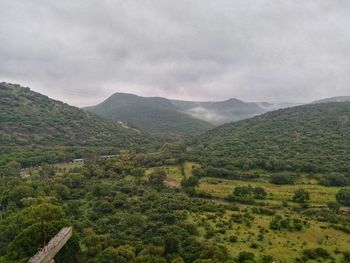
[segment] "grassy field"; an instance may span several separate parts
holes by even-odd
[[[297,185],[275,185],[260,179],[248,181],[234,180],[228,180],[216,178],[205,177],[200,179],[200,183],[198,189],[211,194],[216,200],[222,200],[226,197],[238,186],[264,187],[268,194],[267,200],[263,200],[275,209],[276,215],[280,215],[291,219],[296,218],[308,223],[303,229],[298,231],[278,230],[271,230],[269,226],[274,216],[254,214],[252,210],[253,206],[238,205],[239,211],[231,211],[227,210],[224,214],[202,213],[191,213],[189,221],[198,226],[200,235],[199,239],[203,240],[209,236],[215,243],[224,244],[232,255],[236,255],[242,251],[252,252],[258,257],[265,255],[272,255],[277,262],[294,262],[295,257],[301,257],[303,250],[311,248],[325,248],[335,260],[307,261],[308,262],[341,262],[342,256],[340,252],[349,250],[350,246],[350,235],[344,232],[333,229],[328,223],[323,222],[319,222],[311,218],[306,217],[293,210],[293,207],[298,207],[298,204],[292,202],[292,197],[296,189],[302,188],[310,192],[311,196],[309,203],[310,206],[319,207],[326,207],[327,202],[335,201],[335,196],[340,188],[334,187],[327,187],[318,185],[312,180],[299,180]],[[169,186],[180,187],[181,180],[184,178],[180,166],[167,166],[163,167],[167,174],[166,182]],[[185,163],[184,167],[185,177],[190,176],[193,168],[197,166],[195,163]],[[243,215],[243,218],[247,217],[250,219],[239,223],[233,220],[234,215]],[[283,207],[282,204],[289,201],[290,207]],[[237,240],[233,243],[230,237],[235,237]],[[152,172],[150,168],[147,173]]]
[[[191,214],[191,221],[200,227],[201,240],[208,232],[213,234],[212,239],[217,243],[224,244],[228,249],[232,255],[236,255],[242,251],[247,251],[252,252],[256,255],[272,255],[277,262],[289,262],[293,259],[300,256],[303,249],[321,247],[327,250],[336,260],[336,262],[340,262],[341,257],[337,251],[348,251],[350,244],[350,235],[333,229],[328,227],[324,224],[305,218],[304,219],[309,221],[310,227],[301,231],[292,232],[284,231],[274,231],[269,229],[269,224],[271,220],[271,216],[256,215],[252,214],[253,218],[249,223],[237,223],[232,220],[232,215],[242,213],[240,212],[228,212],[223,215],[208,214]],[[234,242],[229,242],[232,235],[238,239]],[[290,214],[291,217],[300,217],[300,214]],[[332,262],[330,261],[321,261],[324,262]]]
[[[328,187],[317,185],[304,184],[286,185],[277,185],[266,182],[254,181],[227,180],[223,179],[211,178],[205,177],[200,180],[199,190],[200,189],[211,194],[215,197],[223,198],[232,193],[233,189],[238,186],[246,186],[250,185],[254,187],[264,187],[269,194],[269,201],[277,201],[281,202],[286,201],[291,201],[293,195],[295,190],[301,187],[311,193],[310,200],[310,204],[320,205],[324,205],[328,202],[335,201],[335,196],[339,189],[338,187]]]
[[[324,205],[328,202],[335,201],[335,196],[340,188],[336,187],[327,187],[315,184],[310,184],[281,185],[277,185],[257,180],[255,181],[227,180],[218,178],[205,177],[200,179],[199,189],[211,194],[213,197],[220,198],[224,198],[230,194],[236,186],[246,186],[250,185],[254,187],[260,186],[265,188],[265,190],[269,193],[268,200],[270,202],[276,202],[291,201],[294,191],[299,188],[302,188],[310,192],[311,196],[310,204]],[[166,170],[168,180],[174,182],[175,185],[180,186],[180,182],[184,177],[181,172],[181,168],[177,166],[164,166],[165,172]],[[185,174],[188,178],[191,174],[193,167],[199,166],[194,163],[187,162],[184,166]],[[150,172],[154,169],[150,169],[146,172]]]

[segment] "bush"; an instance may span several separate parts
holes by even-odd
[[[344,189],[346,188],[342,189],[337,193],[336,198],[339,203],[346,206],[350,206],[350,189]]]
[[[349,178],[342,174],[333,173],[333,174],[328,175],[320,180],[320,184],[326,186],[338,186],[343,187],[341,186],[346,186],[350,185],[350,178]]]
[[[164,185],[164,181],[166,177],[166,175],[165,171],[161,169],[157,169],[150,174],[149,178],[149,182],[154,188],[158,190],[162,189]]]
[[[304,203],[310,200],[310,193],[305,190],[305,189],[300,188],[298,189],[294,192],[293,201],[296,202],[300,203]]]
[[[232,194],[229,195],[226,199],[229,201],[233,202],[237,202],[250,205],[255,204],[255,202],[254,198],[257,199],[264,199],[267,195],[267,193],[263,187],[257,187],[253,188],[252,186],[236,186]]]
[[[229,239],[230,242],[233,243],[237,242],[238,241],[238,237],[236,236],[230,236]]]
[[[338,213],[341,207],[339,203],[335,201],[332,201],[327,203],[327,207],[331,210],[333,211],[331,212]]]
[[[270,178],[270,183],[271,183],[279,185],[294,184],[295,182],[295,178],[291,177],[293,176],[282,174],[272,174]]]
[[[194,187],[198,186],[199,182],[199,181],[198,177],[194,176],[190,176],[190,177],[186,179],[186,178],[181,181],[181,186],[184,188],[190,187]]]
[[[346,263],[350,263],[350,251],[346,251],[342,253],[343,255],[343,262]]]
[[[292,219],[283,217],[279,215],[277,215],[271,220],[270,225],[270,229],[275,230],[283,230],[283,229],[291,231],[300,231],[306,225],[305,221],[304,224],[300,219],[296,218]]]
[[[255,256],[253,253],[249,252],[240,252],[238,256],[238,263],[255,262],[254,260]]]
[[[328,252],[325,249],[321,248],[316,248],[314,249],[307,249],[303,251],[304,256],[309,259],[327,258],[331,257],[330,256]]]

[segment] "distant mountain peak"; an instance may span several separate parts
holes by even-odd
[[[183,135],[190,135],[208,130],[213,127],[213,125],[205,121],[193,117],[184,113],[168,99],[160,97],[144,97],[132,94],[124,93],[115,93],[103,102],[95,106],[84,108],[87,110],[97,114],[103,117],[128,123],[152,133],[160,135],[172,134]]]

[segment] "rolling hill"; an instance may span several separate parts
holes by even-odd
[[[213,125],[205,121],[194,118],[184,113],[169,100],[164,98],[156,97],[142,97],[135,95],[123,93],[115,93],[105,101],[95,106],[85,108],[86,111],[92,112],[106,118],[124,122],[130,123],[144,130],[155,134],[162,135],[166,134],[187,135],[197,134],[210,129]]]
[[[340,171],[350,173],[350,101],[340,103],[326,103],[306,105],[274,111],[246,120],[233,123],[229,123],[207,132],[195,141],[189,154],[193,158],[210,164],[214,166],[233,166],[241,168],[261,168],[274,171],[279,171],[283,170],[313,172]]]
[[[1,147],[0,154],[6,152],[12,152],[18,148],[22,150],[32,147],[42,147],[47,148],[51,147],[78,146],[91,147],[104,146],[124,148],[139,147],[144,144],[148,144],[152,141],[148,135],[140,133],[140,131],[130,128],[109,120],[105,120],[98,116],[80,109],[52,99],[23,87],[17,85],[6,83],[0,83],[0,143]]]

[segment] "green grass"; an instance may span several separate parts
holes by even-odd
[[[207,231],[202,225],[206,225],[215,232],[223,227],[218,225],[224,225],[227,229],[225,233],[217,233],[211,238],[217,243],[224,244],[232,255],[236,255],[240,252],[245,251],[253,252],[256,256],[269,255],[274,256],[277,262],[291,262],[290,260],[300,256],[303,249],[321,247],[327,250],[336,260],[336,262],[340,262],[341,256],[333,252],[337,251],[345,251],[349,249],[350,243],[350,236],[342,232],[327,227],[323,228],[325,224],[310,220],[310,227],[301,231],[294,232],[282,231],[274,231],[269,229],[269,224],[271,220],[271,216],[254,215],[254,219],[249,226],[243,223],[243,224],[232,222],[231,215],[239,212],[226,212],[224,216],[207,213],[205,214],[193,213],[190,220],[199,226],[201,236],[200,240],[204,240],[204,236]],[[268,231],[264,236],[263,240],[258,240],[258,236],[262,228]],[[237,236],[238,240],[234,243],[229,242],[229,236]],[[291,213],[291,217],[300,217],[300,215],[295,213]],[[258,248],[251,248],[252,243],[258,244]]]
[[[317,185],[311,184],[279,185],[275,185],[267,182],[253,181],[228,180],[222,179],[212,178],[206,177],[200,180],[200,184],[199,189],[200,189],[211,194],[215,197],[224,198],[232,192],[236,186],[245,186],[250,185],[254,187],[261,186],[259,187],[264,187],[269,194],[273,194],[268,198],[274,201],[289,201],[291,200],[295,190],[299,188],[302,188],[310,192],[311,196],[310,204],[325,204],[330,201],[335,201],[335,196],[340,188],[336,187],[328,187]]]
[[[229,180],[206,177],[200,179],[199,189],[211,194],[215,198],[214,202],[222,200],[233,191],[236,186],[245,186],[250,185],[254,187],[264,187],[269,194],[268,199],[263,201],[269,204],[269,207],[275,210],[277,215],[281,215],[285,217],[296,218],[300,219],[308,223],[309,227],[305,227],[300,231],[289,231],[285,230],[279,231],[270,230],[269,225],[274,216],[254,214],[251,210],[254,206],[238,205],[240,211],[234,211],[226,210],[224,214],[220,214],[197,212],[191,212],[187,222],[197,225],[199,235],[198,240],[204,242],[209,233],[213,233],[211,239],[215,243],[224,245],[232,256],[238,255],[241,251],[248,251],[254,253],[258,259],[265,255],[272,255],[277,262],[290,262],[296,258],[301,256],[304,249],[316,248],[320,247],[326,249],[337,262],[342,262],[342,256],[340,252],[349,250],[350,246],[350,235],[338,230],[333,229],[327,222],[319,222],[311,218],[305,217],[292,209],[299,206],[292,202],[292,197],[295,190],[302,187],[311,193],[311,199],[309,203],[312,206],[319,207],[326,206],[327,202],[335,200],[335,196],[340,188],[334,187],[328,187],[317,185],[315,181],[304,176],[294,185],[276,185],[261,180],[268,180],[268,174],[266,177],[251,181]],[[171,186],[180,187],[180,183],[183,178],[180,166],[162,166],[167,174],[167,179],[166,183]],[[241,223],[234,222],[232,219],[232,214],[244,214],[248,213],[255,218],[249,223],[245,222]],[[184,166],[185,176],[190,176],[193,168],[198,167],[198,164],[187,162]],[[232,236],[237,236],[237,242],[232,243],[229,239]],[[282,207],[283,201],[289,201],[290,207]],[[258,236],[264,228],[263,240],[259,240]],[[257,248],[251,248],[253,243],[257,243]],[[146,174],[149,174],[154,168],[147,170]],[[322,262],[320,261],[307,261],[310,262]]]

